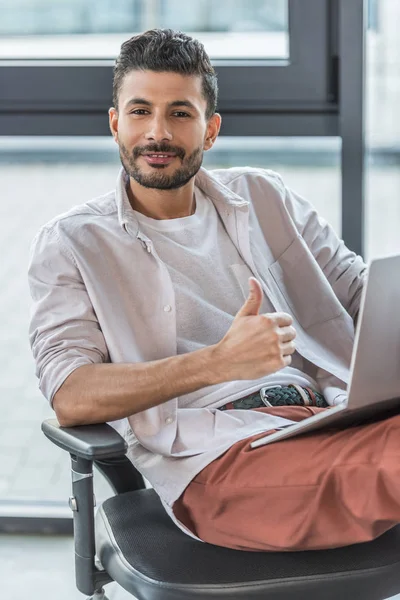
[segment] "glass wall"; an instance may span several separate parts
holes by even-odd
[[[1,354],[0,400],[3,416],[0,435],[0,452],[9,459],[0,463],[0,499],[21,507],[37,502],[51,501],[64,507],[70,491],[69,465],[67,456],[47,441],[39,430],[42,419],[54,415],[39,393],[27,336],[30,301],[26,277],[30,241],[40,226],[54,216],[113,187],[119,166],[117,149],[110,137],[0,137],[1,256],[0,268],[5,284],[1,300],[3,320]],[[137,31],[157,26],[171,26],[191,32],[204,41],[213,58],[267,58],[284,59],[289,57],[288,0],[241,0],[234,3],[235,11],[228,10],[231,0],[214,3],[211,20],[210,3],[205,0],[190,4],[175,0],[127,0],[111,1],[58,0],[0,0],[0,59],[37,58],[114,58],[122,41]],[[400,203],[396,200],[400,181],[399,158],[400,127],[396,112],[400,93],[399,69],[400,43],[396,34],[396,21],[400,14],[397,0],[370,0],[367,77],[367,137],[369,154],[367,176],[366,257],[399,251]],[[204,159],[208,168],[244,165],[272,168],[279,172],[291,187],[309,199],[341,235],[341,201],[340,139],[331,137],[291,137],[290,132],[279,138],[266,137],[269,132],[263,130],[262,135],[251,137],[222,137]],[[98,484],[98,500],[110,493],[108,487],[102,479]],[[291,93],[295,85],[284,88]]]
[[[84,202],[113,188],[120,164],[116,145],[111,138],[48,138],[0,138],[0,195],[1,199],[0,244],[2,281],[7,281],[7,288],[1,298],[0,314],[7,316],[3,323],[0,349],[2,369],[0,380],[0,409],[2,416],[0,443],[0,455],[9,457],[8,461],[0,461],[0,497],[5,501],[16,504],[20,512],[37,503],[53,501],[54,505],[68,509],[66,502],[70,493],[69,460],[65,453],[51,444],[40,431],[41,420],[55,415],[39,392],[27,336],[30,300],[26,274],[30,242],[41,225],[73,206]],[[218,140],[213,150],[206,152],[204,165],[209,169],[242,165],[272,168],[281,173],[289,185],[313,202],[324,217],[332,223],[340,235],[340,145],[338,140],[318,138],[305,140],[300,138],[279,139],[258,137],[238,138],[225,137]],[[99,502],[110,493],[102,477],[97,477],[97,496]]]
[[[376,0],[374,10],[374,26],[368,33],[367,44],[366,114],[367,148],[366,195],[366,257],[371,258],[400,252],[400,126],[399,112],[400,94],[400,43],[397,24],[400,17],[400,3],[396,0]]]
[[[1,17],[0,23],[0,58],[113,58],[118,52],[122,42],[135,33],[158,27],[167,27],[195,34],[202,41],[213,58],[250,58],[287,59],[289,54],[288,17],[288,0],[229,0],[200,0],[190,3],[179,0],[120,0],[116,2],[109,0],[12,0],[0,0]]]
[[[0,268],[7,288],[1,298],[3,319],[1,353],[0,401],[3,415],[0,434],[0,450],[9,460],[0,462],[0,515],[17,514],[33,516],[43,507],[42,515],[52,516],[57,508],[62,515],[69,514],[67,500],[70,493],[69,458],[49,442],[40,431],[40,424],[45,417],[54,415],[39,391],[28,339],[30,297],[27,282],[27,269],[30,242],[41,225],[56,215],[112,188],[119,168],[118,153],[111,137],[100,137],[97,123],[107,132],[107,97],[111,97],[111,66],[122,42],[133,34],[152,27],[172,27],[193,34],[202,40],[216,65],[221,58],[238,70],[230,74],[220,71],[220,98],[231,120],[237,109],[250,111],[270,102],[292,101],[296,93],[302,102],[322,99],[326,93],[326,63],[322,55],[326,50],[325,1],[303,0],[302,7],[315,7],[305,15],[294,2],[289,29],[289,0],[221,0],[217,3],[204,0],[192,4],[178,0],[33,0],[0,0],[0,66],[3,70],[0,88],[0,113],[2,125],[18,122],[18,136],[0,138],[0,195],[2,260]],[[336,140],[256,137],[221,138],[205,160],[205,166],[211,168],[243,164],[273,168],[281,172],[293,187],[316,203],[340,232],[340,187],[339,146]],[[72,116],[73,137],[53,137],[58,126]],[[94,116],[93,137],[83,138],[79,124]],[[25,137],[27,124],[33,120],[42,133],[42,122],[47,135]],[[111,493],[108,485],[98,476],[96,493],[99,501]],[[85,69],[101,64],[110,70],[97,79]],[[262,68],[249,76],[248,58]],[[317,160],[298,163],[297,157],[309,153]],[[260,85],[260,75],[269,91],[267,99]],[[310,57],[316,60],[315,69],[310,69]],[[59,80],[44,72],[48,68]],[[315,41],[322,52],[315,52]],[[253,97],[247,102],[250,89]]]

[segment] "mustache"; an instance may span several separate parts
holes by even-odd
[[[133,149],[132,154],[134,158],[138,158],[141,155],[145,153],[166,153],[171,152],[177,155],[179,158],[183,159],[185,155],[185,151],[182,148],[160,143],[162,144],[153,144],[146,146],[137,146]]]

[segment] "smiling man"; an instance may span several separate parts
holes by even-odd
[[[136,69],[125,74],[123,62],[127,58],[122,55],[117,63],[114,87],[114,107],[110,109],[110,128],[120,149],[121,162],[130,179],[128,194],[133,208],[150,217],[157,219],[167,219],[189,216],[195,212],[194,179],[202,164],[203,152],[211,148],[219,132],[221,121],[220,115],[215,112],[217,91],[215,77],[205,56],[199,56],[198,75],[173,72],[158,72],[160,66],[148,64],[148,56],[140,61]],[[201,67],[208,70],[201,77]]]
[[[203,153],[212,147],[220,131],[216,75],[201,43],[180,32],[154,29],[124,42],[114,70],[113,106],[109,111],[110,129],[119,148],[122,165],[114,190],[60,215],[42,227],[33,241],[29,277],[33,304],[30,337],[40,388],[54,409],[61,426],[108,422],[127,440],[129,458],[157,491],[168,514],[184,532],[202,541],[243,550],[296,550],[339,546],[372,539],[400,521],[399,417],[348,430],[310,435],[252,449],[249,444],[257,438],[345,400],[354,331],[366,269],[362,259],[350,251],[308,202],[286,187],[279,175],[266,169],[239,168],[208,171],[202,168]]]

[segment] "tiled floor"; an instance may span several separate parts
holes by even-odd
[[[84,600],[85,596],[75,588],[74,569],[73,539],[69,536],[50,537],[46,536],[8,536],[2,535],[0,539],[0,575],[1,597],[7,600],[43,600],[47,599],[62,600]],[[109,600],[133,600],[132,596],[114,583],[106,585],[105,589]]]

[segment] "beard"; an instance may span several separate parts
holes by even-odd
[[[202,165],[203,157],[203,149],[201,146],[195,149],[190,155],[185,158],[186,152],[181,148],[165,144],[154,144],[147,146],[136,146],[130,154],[122,142],[119,142],[120,159],[125,172],[138,183],[144,187],[149,188],[163,190],[170,190],[182,187],[188,183],[197,173]],[[168,165],[152,165],[154,172],[146,174],[142,171],[138,165],[138,159],[144,152],[149,153],[155,153],[172,152],[176,154],[176,157],[181,159],[181,166],[175,170],[173,174],[169,175],[162,172]]]

